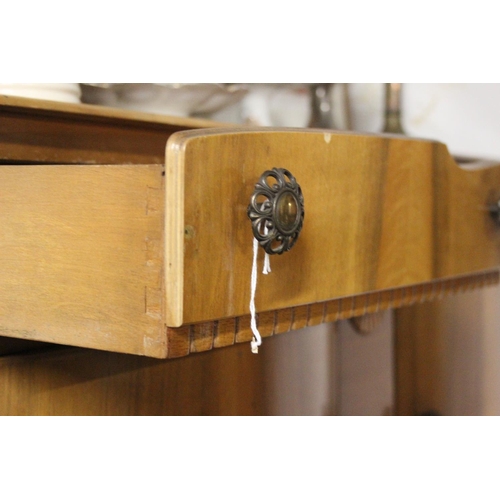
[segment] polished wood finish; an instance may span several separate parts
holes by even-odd
[[[305,200],[305,222],[297,244],[289,253],[271,257],[272,273],[259,278],[256,306],[259,312],[272,311],[318,303],[340,298],[344,300],[339,318],[362,314],[367,308],[363,294],[393,289],[404,295],[406,288],[496,268],[500,262],[500,231],[487,211],[487,205],[500,197],[500,166],[477,171],[462,170],[454,161],[443,144],[394,136],[374,136],[308,130],[213,130],[189,131],[173,135],[167,144],[166,183],[166,324],[171,327],[243,315],[248,312],[252,258],[252,234],[246,211],[255,183],[263,172],[276,166],[289,169],[301,185]],[[390,299],[394,308],[407,302],[403,295]]]
[[[167,116],[114,109],[99,106],[55,102],[0,95],[0,163],[18,163],[97,164],[164,163],[164,153],[166,141],[171,134],[180,130],[212,127],[218,124],[207,120]]]
[[[0,358],[0,415],[265,415],[271,412],[268,402],[273,396],[271,381],[266,370],[273,346],[265,353],[255,356],[243,344],[209,353],[198,354],[177,360],[158,360],[136,356],[73,348],[4,357]]]
[[[144,164],[151,163],[164,164],[164,154],[166,141],[171,134],[181,130],[216,126],[216,122],[206,120],[150,114],[89,105],[63,103],[0,95],[0,164],[41,164],[45,163],[60,164]],[[0,354],[19,352],[44,347],[41,343],[13,338],[0,337]],[[0,216],[9,217],[6,207],[2,205]],[[31,179],[24,178],[28,183]]]
[[[248,346],[243,344],[172,360],[159,360],[137,356],[74,348],[55,348],[49,351],[0,357],[0,415],[314,415],[331,414],[335,407],[334,383],[324,376],[338,368],[333,362],[324,366],[318,359],[335,359],[334,353],[324,351],[335,338],[335,325],[314,330],[296,332],[268,339],[258,355],[253,354]]]
[[[387,290],[320,303],[274,311],[268,311],[257,314],[257,325],[263,338],[315,325],[353,318],[359,318],[358,325],[375,325],[369,319],[371,314],[390,309],[442,299],[451,294],[470,291],[477,288],[497,285],[500,280],[500,273],[495,270],[446,280],[437,280],[423,285]],[[171,358],[180,357],[195,352],[200,352],[252,340],[253,334],[250,328],[250,316],[246,315],[238,318],[183,326],[178,328],[167,328],[167,356]],[[224,343],[218,342],[220,328],[223,332]],[[400,354],[403,364],[405,359],[405,347]],[[359,330],[363,332],[368,326],[359,326]],[[403,376],[408,371],[403,367]],[[406,338],[404,331],[402,339]],[[325,313],[332,310],[332,314]]]
[[[0,333],[5,336],[171,359],[251,340],[249,312],[252,233],[246,210],[255,182],[264,170],[281,165],[296,175],[305,197],[306,221],[298,242],[291,252],[271,258],[273,273],[260,277],[256,303],[263,337],[434,298],[438,293],[463,289],[463,280],[485,285],[498,279],[496,267],[500,261],[500,232],[485,208],[500,195],[500,166],[471,172],[459,168],[441,143],[393,137],[300,130],[294,129],[199,129],[172,135],[166,146],[166,165],[32,165],[0,166],[0,195],[3,203],[0,218],[3,236],[0,242]]]
[[[24,196],[17,197],[1,178],[0,238],[1,282],[11,293],[0,290],[0,323],[3,334],[20,337],[0,338],[0,415],[244,415],[273,414],[269,402],[282,394],[273,394],[271,368],[282,362],[290,367],[280,388],[290,388],[289,399],[305,399],[308,373],[316,358],[303,358],[307,340],[294,346],[294,353],[276,348],[278,342],[309,335],[310,331],[279,335],[301,326],[328,322],[388,307],[396,307],[396,370],[398,414],[422,414],[438,408],[443,395],[442,373],[437,362],[445,351],[440,333],[455,315],[451,307],[444,318],[436,301],[421,305],[420,300],[432,301],[448,293],[498,282],[497,270],[335,298],[330,300],[259,312],[259,325],[266,341],[258,356],[252,355],[248,345],[233,345],[250,340],[248,314],[188,325],[161,331],[157,350],[144,334],[166,305],[153,276],[158,272],[162,238],[149,238],[140,223],[163,218],[158,209],[165,200],[157,195],[158,175],[165,166],[165,142],[175,131],[217,126],[212,122],[123,111],[95,106],[63,104],[0,96],[0,164],[67,164],[56,171],[74,179],[67,185],[47,170],[19,170],[17,188]],[[364,140],[369,147],[348,149],[355,141],[347,136],[343,145],[335,134],[321,132],[324,143],[336,142],[338,151],[328,153],[330,160],[345,159],[345,165],[332,171],[330,163],[322,165],[318,180],[332,186],[324,200],[341,196],[348,202],[330,221],[347,221],[336,246],[344,254],[334,270],[346,266],[354,277],[370,269],[370,264],[391,255],[392,265],[380,268],[380,275],[367,274],[370,284],[387,274],[389,281],[420,273],[427,265],[439,276],[470,265],[483,269],[483,263],[497,260],[496,244],[484,245],[478,234],[496,239],[496,230],[486,214],[484,196],[496,202],[499,181],[495,166],[476,175],[458,171],[443,146],[413,141],[402,144],[387,136]],[[163,361],[143,357],[92,350],[54,347],[35,354],[11,355],[16,352],[48,348],[49,344],[28,340],[34,338],[114,350],[183,358]],[[256,145],[234,155],[236,160],[266,160],[261,164],[275,166],[272,158],[257,152],[258,147],[274,154],[276,147],[260,137]],[[243,213],[256,172],[243,179],[238,210]],[[323,147],[298,152],[285,141],[291,153],[282,158],[316,157]],[[393,219],[408,228],[407,238],[390,240]],[[366,248],[351,247],[366,229],[384,247],[370,241]],[[206,157],[207,174],[215,173],[220,166],[213,152]],[[377,229],[369,225],[381,206],[386,218]],[[415,260],[405,252],[419,247],[419,237],[427,250]],[[115,175],[107,166],[89,170],[80,165],[116,164],[121,174]],[[197,234],[181,222],[176,229],[188,240]],[[221,199],[209,205],[223,215],[229,210]],[[111,176],[100,189],[96,177],[104,171]],[[95,186],[102,212],[91,206]],[[457,260],[445,258],[451,247],[458,248]],[[373,186],[375,195],[360,199],[360,193]],[[124,302],[119,307],[110,292],[113,287]],[[336,355],[330,355],[332,374],[337,371]],[[243,277],[248,279],[250,261],[246,257]],[[340,281],[337,275],[324,275],[326,280]],[[141,281],[152,284],[141,294]],[[419,236],[409,234],[417,222]],[[125,325],[131,317],[138,330]],[[0,168],[0,173],[12,173],[12,167]],[[239,243],[247,251],[250,245],[247,239]],[[312,216],[306,204],[306,223]],[[27,322],[42,320],[35,328]],[[83,185],[92,186],[91,192],[82,190]],[[48,178],[51,189],[44,194]],[[227,162],[228,151],[220,156]],[[411,308],[399,307],[414,302]]]

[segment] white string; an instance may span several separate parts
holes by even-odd
[[[255,237],[253,240],[253,261],[251,277],[251,291],[250,306],[251,320],[250,325],[254,336],[251,342],[251,349],[253,353],[258,353],[258,348],[262,343],[262,339],[257,327],[256,319],[255,298],[257,283],[257,261],[259,244]],[[271,272],[269,255],[266,251],[264,262],[263,274],[267,274]]]
[[[251,342],[251,347],[252,353],[258,353],[258,348],[262,342],[261,336],[257,328],[256,320],[255,301],[255,296],[257,284],[257,266],[258,246],[258,242],[255,237],[253,240],[253,262],[251,276],[251,292],[250,305],[251,321],[250,323],[251,329],[254,335],[253,339]]]
[[[264,260],[263,274],[267,275],[268,274],[271,272],[270,261],[269,255],[266,251],[265,255]]]
[[[270,261],[270,257],[268,253],[266,252],[265,251],[264,264],[262,273],[266,275],[270,273],[271,272]],[[268,233],[268,229],[266,225],[264,225],[264,235],[267,235]]]
[[[257,267],[258,247],[259,247],[257,239],[253,238],[253,261],[251,277],[251,293],[250,306],[251,320],[250,325],[254,336],[251,342],[251,347],[252,353],[258,354],[258,348],[262,343],[262,339],[257,327],[256,321],[255,298],[257,283]],[[262,273],[268,275],[271,271],[269,254],[265,252],[264,264]],[[264,235],[268,235],[268,229],[264,224]]]

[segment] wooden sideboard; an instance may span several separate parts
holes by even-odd
[[[250,271],[252,258],[251,227],[245,212],[255,183],[263,171],[278,166],[289,169],[301,183],[305,198],[306,222],[297,244],[288,254],[271,257],[273,272],[260,280],[257,306],[259,327],[264,337],[438,298],[456,291],[497,283],[500,258],[500,231],[487,209],[500,198],[500,165],[473,171],[459,168],[443,144],[394,136],[285,129],[247,129],[198,120],[166,117],[81,105],[61,104],[0,96],[0,180],[2,237],[0,243],[0,346],[5,356],[0,360],[1,414],[265,414],[270,393],[258,389],[257,380],[266,378],[266,365],[279,351],[278,343],[254,357],[246,344],[252,337],[248,312]],[[162,361],[135,356],[182,359]]]

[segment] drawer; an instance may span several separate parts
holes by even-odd
[[[500,168],[492,164],[475,171],[458,166],[442,143],[398,137],[287,129],[229,129],[196,130],[174,133],[167,142],[165,164],[139,165],[58,165],[0,166],[0,228],[0,335],[165,358],[182,356],[251,339],[249,306],[253,253],[253,232],[247,209],[257,182],[263,173],[279,167],[290,172],[300,185],[304,201],[304,224],[292,250],[270,257],[272,273],[258,275],[256,299],[259,327],[263,336],[433,298],[449,292],[497,282],[500,257],[500,229],[488,210],[500,199]],[[265,250],[258,248],[258,266],[262,266]]]

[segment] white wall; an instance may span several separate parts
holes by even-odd
[[[500,158],[500,84],[439,84],[409,83],[404,85],[402,94],[403,126],[408,135],[412,136],[436,139],[446,143],[454,154],[480,156],[487,158]],[[354,125],[357,130],[376,132],[381,130],[383,119],[383,84],[350,84]]]

